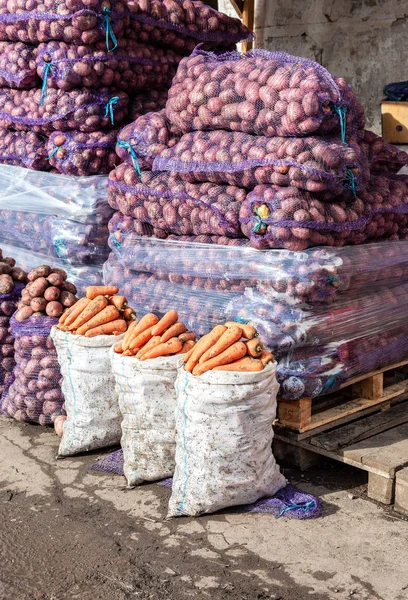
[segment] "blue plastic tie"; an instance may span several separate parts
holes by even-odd
[[[276,519],[281,517],[282,516],[287,512],[293,510],[302,510],[302,512],[308,512],[314,509],[316,505],[315,501],[313,500],[312,500],[305,503],[297,504],[292,504],[282,508],[278,515],[275,516]]]
[[[254,226],[252,230],[255,233],[257,233],[263,225],[267,225],[262,219],[260,215],[259,216],[259,212],[258,208],[255,208],[256,213],[257,217],[257,222]]]
[[[333,375],[328,378],[321,391],[321,395],[322,394],[329,390],[332,386],[332,385],[336,383],[337,377],[336,375]]]
[[[43,106],[45,100],[47,95],[48,89],[48,78],[52,68],[52,64],[49,62],[45,62],[42,87],[41,91],[40,102],[40,106]]]
[[[50,160],[57,152],[59,149],[58,145],[57,147],[56,145],[51,151],[47,158],[46,159],[46,160]]]
[[[111,124],[114,125],[114,106],[118,103],[119,99],[119,97],[118,96],[114,96],[107,102],[106,107],[105,113],[105,117],[110,116]]]
[[[239,316],[234,319],[234,322],[240,323],[245,325],[248,324],[249,321]]]
[[[344,144],[347,145],[346,138],[347,109],[345,106],[341,105],[342,106],[334,106],[334,111],[338,114],[339,118],[340,125],[341,139]]]
[[[103,28],[105,29],[106,37],[106,47],[109,53],[116,49],[118,44],[116,36],[113,30],[110,17],[111,11],[105,6],[102,11],[104,18]],[[109,46],[111,40],[114,46],[111,48]]]
[[[329,275],[327,280],[330,285],[334,283],[338,283],[339,281],[338,277],[334,275]]]
[[[134,149],[129,142],[120,140],[117,142],[117,146],[118,146],[127,150],[128,150],[131,157],[132,163],[134,168],[137,173],[140,180],[141,180],[141,174],[140,163],[139,163],[137,155]]]
[[[347,174],[345,181],[346,187],[351,188],[353,195],[355,198],[357,197],[354,173],[350,170],[352,169],[347,168],[346,172]]]

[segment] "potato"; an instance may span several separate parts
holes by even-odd
[[[69,282],[65,281],[62,286],[62,291],[67,291],[75,295],[77,294],[77,287],[73,284]]]
[[[1,274],[3,275],[0,275],[0,294],[9,294],[13,291],[14,287],[14,282],[10,275],[5,274]]]
[[[46,309],[46,314],[51,317],[58,318],[60,317],[63,311],[63,306],[60,302],[56,301],[52,301],[47,304]],[[64,293],[63,291],[61,295]]]
[[[15,315],[15,319],[20,322],[25,320],[32,316],[34,311],[31,307],[32,306],[27,306],[27,307],[19,309],[16,313]]]
[[[46,308],[47,304],[47,300],[43,297],[36,297],[31,300],[30,307],[32,308],[33,312],[43,312]]]
[[[44,297],[46,301],[53,301],[58,300],[58,299],[60,295],[60,291],[58,287],[52,286],[46,289],[44,293]],[[44,307],[45,308],[41,310],[43,310],[46,308]]]
[[[16,262],[14,258],[10,257],[3,257],[1,261],[7,264],[11,267],[13,268],[15,266]]]
[[[31,282],[39,278],[45,278],[49,276],[51,272],[51,268],[47,265],[42,265],[44,266],[37,267],[33,269],[28,273],[27,278],[29,282]]]
[[[65,282],[67,278],[67,274],[65,270],[57,268],[53,268],[51,272],[51,274],[56,274],[60,276],[62,278],[63,282]],[[51,279],[50,282],[53,285],[59,285],[61,284],[52,283],[52,281]]]
[[[70,307],[77,302],[78,299],[75,295],[68,291],[62,291],[60,297],[60,303],[61,303],[63,307]]]
[[[165,108],[168,96],[168,89],[162,89],[158,90],[151,90],[134,95],[130,100],[129,107],[129,118],[132,122],[137,120],[141,116],[151,112],[158,112]]]
[[[25,283],[27,282],[27,273],[22,269],[18,267],[13,267],[11,270],[10,274],[13,280],[15,281],[19,281]]]
[[[0,273],[1,275],[6,274],[10,275],[12,271],[12,267],[5,262],[1,261],[3,262],[0,262]]]
[[[45,277],[40,276],[34,280],[27,284],[26,288],[25,288],[31,297],[31,298],[40,297],[45,293],[45,291],[49,285],[49,283]]]
[[[54,427],[55,431],[58,436],[58,437],[62,438],[63,434],[63,427],[67,417],[63,415],[60,415],[55,418],[54,423]]]

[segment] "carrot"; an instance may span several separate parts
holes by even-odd
[[[178,314],[175,310],[171,310],[166,313],[162,318],[155,326],[153,332],[153,336],[161,335],[168,329],[178,321]]]
[[[229,347],[220,354],[213,358],[212,358],[205,362],[196,366],[193,371],[193,375],[198,376],[216,367],[224,365],[229,364],[238,360],[246,355],[247,347],[243,342],[238,341]]]
[[[178,337],[181,334],[186,332],[187,330],[186,326],[181,322],[177,322],[177,323],[173,325],[168,329],[165,331],[161,337],[161,342],[164,343],[174,337]]]
[[[195,346],[193,346],[192,349],[187,352],[184,356],[184,363],[186,364],[189,360],[193,353],[195,348]],[[181,351],[180,353],[182,353]]]
[[[124,296],[118,295],[114,295],[109,298],[108,303],[109,305],[113,305],[114,306],[119,310],[123,310],[127,307],[128,301],[126,297]]]
[[[217,371],[224,371],[247,372],[257,372],[262,371],[264,367],[262,363],[259,359],[246,356],[232,363],[216,367],[212,370]]]
[[[64,325],[65,322],[70,313],[75,305],[73,305],[73,306],[66,310],[64,312],[61,316],[58,323],[58,327]]]
[[[122,342],[120,342],[114,346],[114,352],[120,354],[122,354],[123,350],[122,346]]]
[[[183,342],[184,343],[188,341],[195,341],[196,339],[196,335],[194,332],[190,331],[186,331],[178,336],[179,340]]]
[[[182,347],[182,343],[178,339],[174,337],[164,343],[161,343],[154,348],[150,350],[142,356],[141,360],[143,361],[165,356],[176,354],[180,351]]]
[[[228,322],[224,324],[227,328],[239,326],[241,328],[243,335],[243,337],[249,340],[254,338],[258,336],[258,334],[254,326],[249,324],[242,324],[238,322]]]
[[[262,354],[259,357],[264,367],[269,363],[271,362],[274,363],[275,361],[273,354],[266,350],[263,350]]]
[[[64,324],[67,328],[73,323],[82,312],[91,302],[88,298],[82,298],[72,306],[69,312],[68,316],[65,320]]]
[[[152,337],[152,326],[138,335],[133,336],[127,349],[131,351],[136,351],[136,354]]]
[[[131,322],[123,339],[122,342],[123,351],[127,350],[132,334],[132,333],[136,326],[138,322],[136,320]]]
[[[188,353],[193,349],[195,345],[195,341],[193,340],[187,340],[187,341],[183,343],[183,345],[181,349],[177,354],[184,354]],[[179,336],[178,340],[179,339],[181,341]]]
[[[90,301],[89,303],[69,327],[68,326],[69,330],[76,330],[104,309],[107,305],[108,301],[104,296],[100,295]]]
[[[119,311],[113,306],[107,306],[101,311],[88,321],[76,330],[77,335],[84,335],[87,331],[96,327],[115,320],[120,318]]]
[[[188,372],[192,373],[194,368],[203,354],[212,346],[217,342],[226,330],[226,327],[220,325],[216,325],[210,333],[203,336],[196,345],[191,356],[186,364],[185,368]]]
[[[255,358],[259,358],[261,355],[264,349],[262,344],[259,340],[259,339],[254,338],[246,342],[247,350],[248,355]]]
[[[144,315],[132,330],[131,339],[137,336],[144,331],[150,328],[152,328],[157,324],[159,320],[157,316],[152,313],[147,313],[149,314]]]
[[[92,300],[101,295],[106,296],[113,296],[119,292],[119,288],[115,286],[88,286],[86,289],[86,297]]]
[[[132,308],[128,307],[123,310],[122,315],[123,318],[128,321],[134,321],[136,318],[136,314],[134,310]]]
[[[239,341],[242,337],[242,331],[240,327],[237,326],[228,328],[222,335],[215,345],[210,348],[201,356],[200,360],[200,364],[205,362],[210,359],[215,357],[220,354],[234,343]]]
[[[143,355],[151,349],[156,346],[160,343],[160,336],[153,336],[139,351],[136,355],[136,358],[140,359]]]
[[[122,319],[118,319],[116,320],[101,324],[100,325],[88,330],[85,334],[86,337],[94,337],[100,335],[110,335],[112,334],[117,335],[126,331],[126,322]]]

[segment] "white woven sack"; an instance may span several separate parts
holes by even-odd
[[[64,424],[63,434],[59,448],[58,456],[68,456],[104,447],[111,446],[120,442],[121,431],[120,424],[121,419],[115,387],[115,381],[111,370],[110,351],[111,347],[123,338],[123,335],[103,335],[90,338],[61,331],[54,327],[51,331],[51,336],[54,342],[57,352],[63,379],[62,390],[64,394],[67,419]]]
[[[180,356],[162,357],[150,360],[140,361],[134,357],[128,357],[114,353],[111,349],[112,371],[115,377],[120,411],[122,415],[122,437],[121,442],[124,458],[124,473],[129,487],[138,485],[145,481],[156,481],[173,475],[175,464],[175,416],[176,398],[175,383],[177,376],[177,367],[180,362]]]
[[[195,516],[216,511],[228,507],[253,503],[263,497],[271,497],[286,484],[272,453],[273,430],[272,426],[276,413],[276,397],[279,387],[276,378],[276,364],[269,364],[263,371],[254,373],[242,373],[211,371],[196,377],[185,371],[183,367],[179,369],[176,387],[178,392],[176,419],[176,464],[168,517],[187,515]]]

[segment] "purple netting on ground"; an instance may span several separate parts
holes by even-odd
[[[44,171],[48,171],[50,167],[47,160],[47,155],[46,146],[47,142],[46,138],[33,132],[29,132],[10,131],[6,129],[0,129],[0,163],[15,166],[20,166],[35,170]]]
[[[24,287],[24,283],[16,283],[13,291],[8,294],[0,294],[0,352],[1,356],[0,365],[0,413],[2,404],[1,397],[7,385],[9,385],[12,379],[12,372],[15,365],[14,354],[14,340],[10,326],[10,319],[12,315],[17,309],[17,305],[21,297],[21,291]]]
[[[180,235],[203,234],[224,235],[230,237],[242,237],[240,229],[238,215],[246,194],[245,190],[232,186],[220,186],[211,183],[191,184],[182,180],[177,176],[166,173],[153,173],[145,171],[139,176],[132,165],[122,164],[109,174],[109,202],[112,208],[160,229]]]
[[[129,0],[128,5],[131,15],[131,24],[126,33],[130,37],[142,42],[172,48],[180,54],[189,55],[198,43],[202,43],[205,48],[226,47],[232,50],[237,42],[245,40],[250,41],[255,37],[239,19],[230,17],[217,11],[198,0],[173,0],[169,2],[165,0],[150,0],[146,2],[142,0]]]
[[[169,97],[166,107],[166,114],[171,124],[186,133],[196,130],[215,130],[222,129],[272,137],[323,135],[330,133],[341,133],[343,141],[347,133],[359,135],[364,126],[364,113],[349,85],[342,79],[333,77],[317,62],[280,52],[268,52],[264,50],[254,50],[242,55],[233,51],[219,56],[196,49],[191,56],[182,60],[169,92]]]
[[[64,401],[61,389],[61,375],[56,351],[50,333],[52,326],[56,324],[59,320],[49,317],[37,316],[18,323],[13,316],[10,321],[11,331],[14,338],[15,364],[12,374],[12,378],[2,397],[2,412],[17,420],[38,423],[45,425],[51,424],[58,415],[65,414],[62,407]]]
[[[315,518],[321,516],[323,511],[321,502],[313,496],[290,486],[287,486],[280,490],[271,498],[264,498],[252,504],[241,507],[248,512],[270,514],[274,515],[278,517],[283,516],[290,518],[301,519],[306,519]],[[123,465],[123,451],[120,449],[110,454],[97,462],[90,467],[90,471],[97,471],[124,476]],[[173,481],[171,477],[156,483],[161,486],[171,488]]]
[[[40,45],[36,56],[37,73],[44,81],[44,86],[51,88],[57,88],[67,91],[77,88],[99,88],[110,87],[114,89],[123,90],[130,94],[144,90],[164,87],[169,87],[181,58],[171,50],[165,50],[151,46],[146,46],[130,40],[120,40],[118,47],[113,53],[107,53],[104,42],[97,44],[94,49],[87,46],[77,46],[55,41]]]
[[[176,132],[172,132],[164,110],[156,113],[151,112],[138,118],[137,120],[127,125],[119,132],[116,150],[117,154],[122,161],[132,164],[136,172],[141,169],[151,169],[155,158],[169,148],[175,145],[180,138],[180,134]]]
[[[89,133],[71,131],[63,133],[61,132],[53,132],[50,137],[47,144],[47,154],[49,158],[49,164],[57,169],[59,173],[67,175],[84,176],[107,174],[113,169],[119,161],[116,155],[115,150],[116,141],[118,130],[114,130],[107,132],[101,131]]]
[[[113,92],[109,89],[101,89],[96,93],[89,91],[75,90],[68,92],[60,90],[49,89],[44,102],[41,107],[42,90],[12,90],[5,88],[0,88],[0,127],[7,128],[12,127],[17,130],[32,131],[39,133],[48,134],[55,130],[59,131],[78,130],[84,132],[92,132],[101,129],[111,129],[115,124],[119,124],[126,118],[128,111],[128,96],[123,92]]]
[[[129,12],[125,3],[120,0],[116,1],[112,10],[104,0],[74,0],[68,3],[64,0],[49,0],[46,4],[41,0],[26,0],[13,4],[5,0],[0,0],[0,40],[19,41],[35,44],[52,40],[61,40],[68,43],[83,44],[89,45],[105,40],[107,50],[112,50],[116,47],[117,39],[123,38],[124,28],[129,22]]]
[[[163,88],[159,90],[152,90],[134,95],[130,98],[129,107],[129,119],[133,122],[141,116],[146,114],[149,112],[158,112],[165,108],[168,97],[168,88]]]
[[[219,131],[198,131],[184,135],[178,143],[169,149],[164,149],[154,162],[154,170],[160,171],[165,170],[178,173],[182,177],[191,182],[210,181],[220,184],[228,184],[249,189],[253,189],[258,184],[275,184],[279,186],[292,186],[312,192],[321,194],[322,199],[330,199],[339,195],[350,196],[365,188],[370,176],[367,159],[356,142],[350,141],[348,145],[344,144],[339,137],[270,138],[237,132]]]
[[[0,42],[0,87],[5,87],[23,89],[30,89],[36,87],[37,82],[36,65],[35,60],[36,52],[36,48],[19,42],[18,43]]]
[[[376,173],[397,173],[403,167],[408,164],[408,153],[389,143],[383,138],[370,131],[364,131],[364,138],[360,141],[360,145],[363,151],[366,155],[368,159],[371,172]]]

